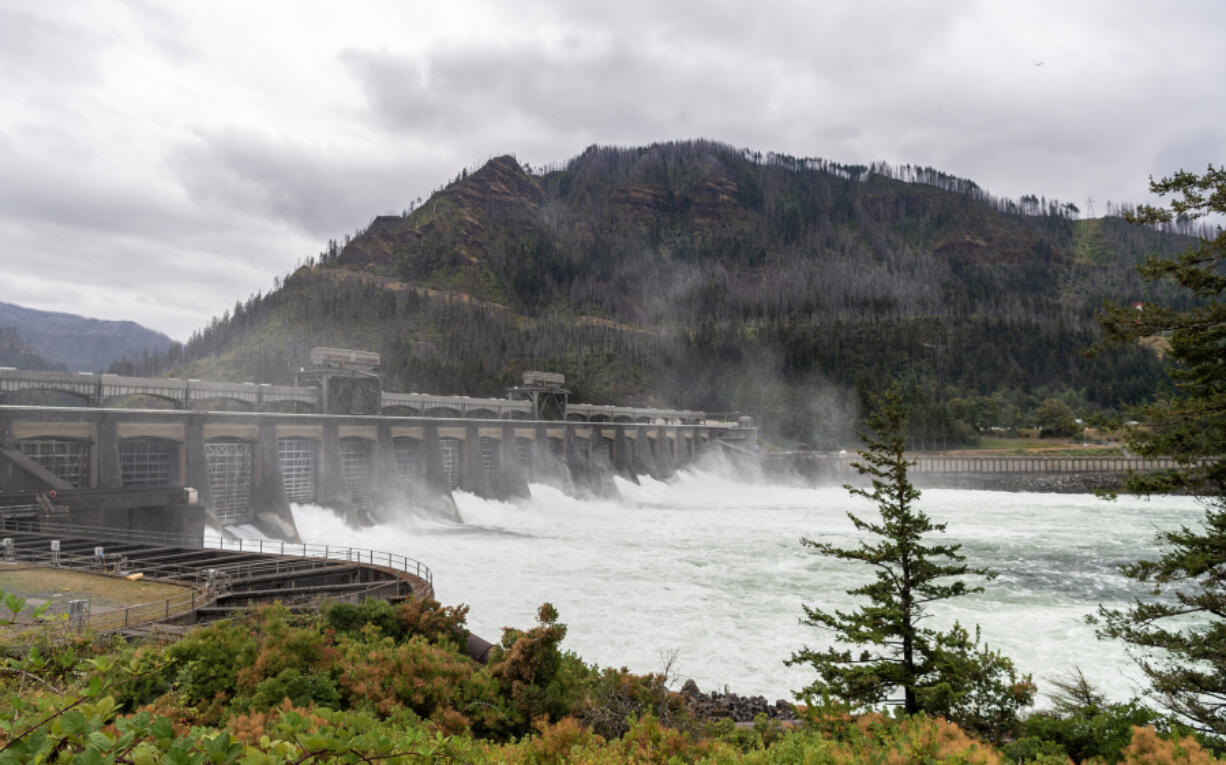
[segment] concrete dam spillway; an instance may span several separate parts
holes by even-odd
[[[408,502],[455,518],[454,489],[495,500],[528,495],[530,481],[556,482],[596,493],[613,490],[613,475],[667,477],[721,440],[751,446],[757,433],[749,421],[713,421],[700,412],[569,404],[560,374],[528,373],[506,400],[382,392],[371,369],[374,353],[357,356],[356,370],[343,361],[363,352],[316,348],[311,369],[303,368],[299,386],[274,386],[167,379],[0,370],[0,494],[52,497],[37,513],[65,507],[72,523],[174,532],[249,523],[272,537],[297,539],[290,504],[316,504],[330,507],[357,525],[384,519]],[[179,519],[142,511],[135,493],[155,487],[190,487],[195,495],[175,509]],[[84,406],[38,406],[8,403],[11,399],[49,391],[79,399]],[[135,397],[153,397],[176,408],[112,408],[103,405]],[[248,411],[199,410],[220,400]]]

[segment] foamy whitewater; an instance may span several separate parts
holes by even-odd
[[[678,682],[691,677],[702,687],[785,699],[815,677],[809,668],[784,666],[782,661],[803,645],[821,646],[827,638],[799,624],[802,602],[827,609],[855,607],[845,590],[866,579],[865,567],[832,561],[800,546],[801,535],[849,547],[857,538],[846,512],[872,517],[876,508],[838,488],[804,488],[736,481],[718,469],[685,471],[666,483],[643,477],[641,485],[617,479],[620,500],[576,499],[549,485],[531,485],[531,500],[505,504],[458,492],[455,497],[464,523],[442,522],[408,506],[394,523],[354,530],[328,509],[295,505],[295,518],[304,541],[392,551],[419,559],[433,569],[437,598],[448,604],[469,604],[469,629],[496,642],[504,626],[530,627],[541,602],[552,602],[569,628],[564,647],[599,665],[625,666],[636,672],[660,671],[673,653]],[[1032,673],[1042,692],[1052,687],[1047,681],[1077,667],[1110,698],[1124,701],[1144,688],[1139,673],[1119,643],[1098,641],[1083,619],[1101,604],[1123,606],[1146,591],[1118,574],[1118,564],[1155,555],[1154,531],[1199,524],[1204,511],[1190,498],[1100,500],[1090,495],[925,490],[920,505],[935,521],[949,523],[945,540],[962,543],[970,564],[999,572],[982,593],[934,605],[932,625],[981,625],[983,640],[1013,659],[1021,671]]]

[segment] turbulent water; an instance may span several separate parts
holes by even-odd
[[[509,504],[456,493],[463,523],[440,521],[408,506],[392,524],[353,530],[326,508],[295,506],[295,518],[304,540],[393,551],[423,560],[433,571],[439,600],[470,605],[469,625],[474,633],[496,641],[504,626],[531,627],[539,604],[552,601],[569,630],[564,646],[591,662],[644,672],[661,670],[671,656],[678,681],[691,677],[705,690],[727,687],[737,692],[783,699],[813,679],[812,669],[785,667],[781,661],[803,645],[822,646],[827,637],[799,624],[802,603],[828,608],[850,608],[854,602],[844,591],[867,576],[863,568],[826,559],[799,545],[801,535],[851,546],[857,538],[846,512],[870,516],[875,508],[840,488],[805,488],[730,480],[725,469],[685,471],[669,483],[644,479],[641,485],[618,480],[620,499],[576,499],[551,486],[532,485],[533,499]],[[1197,523],[1204,513],[1188,498],[1100,500],[1089,495],[927,490],[919,503],[936,521],[948,522],[947,541],[962,543],[968,562],[1000,573],[981,593],[934,606],[932,624],[981,625],[983,640],[1012,658],[1022,671],[1032,673],[1041,690],[1076,666],[1112,699],[1125,700],[1141,690],[1140,675],[1119,644],[1098,641],[1082,619],[1100,604],[1122,605],[1145,591],[1116,572],[1119,564],[1155,554],[1154,531]]]

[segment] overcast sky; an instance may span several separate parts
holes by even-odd
[[[997,195],[1040,194],[1075,203],[1144,200],[1148,176],[1226,162],[1226,2],[995,2],[668,2],[459,2],[455,0],[368,2],[0,1],[0,301],[103,318],[131,319],[181,339],[226,309],[377,214],[403,209],[459,172],[505,152],[533,165],[564,161],[591,144],[637,145],[661,140],[707,137],[754,149],[852,162],[916,163],[971,178]]]

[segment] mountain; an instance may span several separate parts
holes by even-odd
[[[25,370],[44,371],[67,371],[62,365],[48,361],[40,356],[32,349],[18,338],[15,330],[9,327],[0,327],[0,366],[7,366]]]
[[[829,446],[845,444],[866,395],[890,379],[903,379],[912,405],[912,435],[924,445],[965,439],[980,427],[1025,425],[1043,398],[1061,398],[1081,416],[1142,401],[1168,382],[1155,355],[1141,346],[1087,358],[1082,353],[1099,336],[1095,315],[1104,302],[1179,301],[1167,287],[1142,284],[1134,269],[1147,253],[1172,254],[1188,244],[1191,230],[1135,228],[1117,216],[1081,220],[1075,207],[1029,195],[1016,202],[992,197],[973,183],[929,168],[850,165],[758,153],[703,140],[629,148],[593,147],[562,165],[530,171],[510,156],[493,158],[473,174],[465,172],[404,215],[380,216],[354,238],[337,242],[266,295],[253,296],[159,361],[185,375],[287,382],[313,343],[371,348],[383,354],[389,389],[494,395],[526,368],[563,371],[580,401],[746,410],[763,419],[769,436]]]
[[[111,321],[87,318],[71,314],[36,310],[0,301],[0,328],[11,330],[11,335],[31,351],[52,364],[59,365],[71,371],[106,371],[114,361],[140,360],[147,354],[164,354],[172,345],[169,337],[130,321]],[[29,368],[20,363],[7,364]]]

